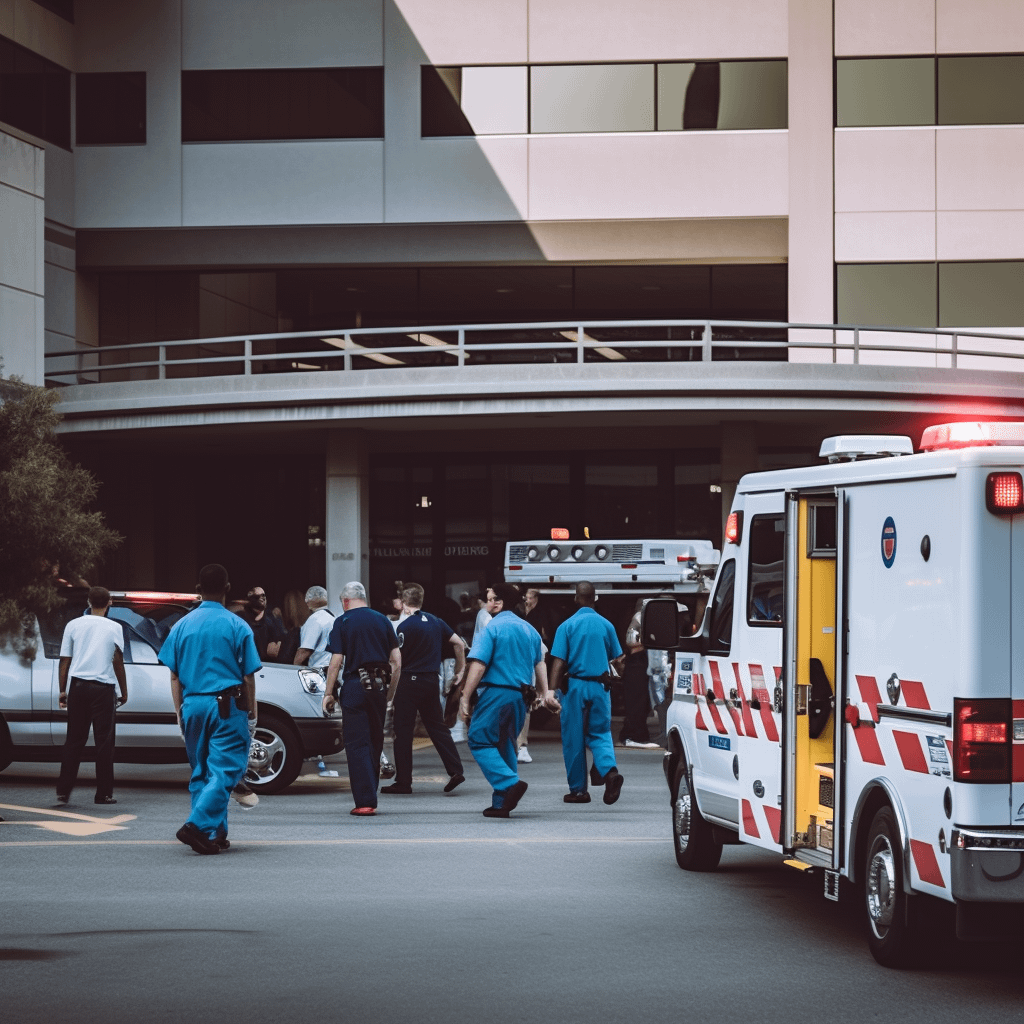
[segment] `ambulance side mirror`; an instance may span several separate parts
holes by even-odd
[[[675,599],[652,599],[644,606],[641,617],[641,630],[642,642],[647,649],[660,650],[679,650],[703,653],[702,637],[680,636],[680,626],[689,626],[689,612],[680,613]]]

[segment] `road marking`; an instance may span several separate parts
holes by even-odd
[[[663,844],[668,840],[664,837],[568,838],[463,838],[354,839],[237,840],[239,847],[250,848],[264,846],[406,845],[479,844],[504,845],[556,844]],[[0,842],[0,847],[110,845],[157,846],[178,846],[175,840],[116,840],[110,839],[79,842],[37,840]]]
[[[17,805],[0,804],[0,809],[12,810],[35,814],[56,816],[59,820],[1,821],[0,826],[9,825],[27,825],[49,831],[78,836],[86,836],[124,829],[123,822],[135,820],[135,815],[121,814],[108,818],[100,818],[79,813],[29,807]]]

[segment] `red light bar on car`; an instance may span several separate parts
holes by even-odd
[[[566,528],[552,528],[550,532],[550,540],[570,540],[570,535],[569,530]]]
[[[178,601],[194,601],[199,600],[199,596],[195,593],[177,593],[144,591],[139,592],[125,592],[122,594],[116,594],[113,596],[121,596],[127,599],[143,602]]]
[[[984,422],[970,421],[935,425],[926,428],[922,435],[920,446],[922,451],[951,450],[973,447],[1004,445],[1013,445],[1024,446],[1024,422]]]

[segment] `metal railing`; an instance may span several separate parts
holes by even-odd
[[[923,366],[952,369],[1017,370],[1024,353],[1024,329],[1020,334],[952,329],[833,324],[681,319],[396,327],[259,334],[75,348],[46,354],[46,382],[55,386],[109,382],[320,371],[356,371],[368,369],[558,363],[773,361],[842,363],[856,365]]]

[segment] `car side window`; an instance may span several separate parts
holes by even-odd
[[[86,610],[87,602],[84,594],[80,597],[68,598],[53,609],[38,616],[39,627],[45,657],[49,659],[59,659],[63,635],[67,623],[79,616]]]
[[[735,569],[735,560],[729,560],[719,571],[717,585],[711,609],[708,654],[721,655],[728,655],[730,651],[733,620]]]
[[[756,625],[781,627],[783,623],[784,607],[784,577],[785,519],[783,514],[754,516],[749,527],[748,549],[749,553],[747,619],[749,624]]]

